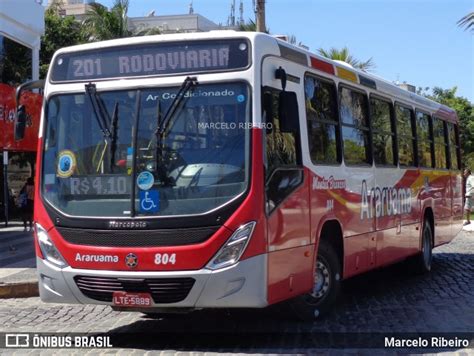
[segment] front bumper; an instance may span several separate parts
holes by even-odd
[[[258,308],[267,306],[267,255],[263,254],[241,261],[234,265],[220,270],[213,271],[205,269],[194,271],[153,272],[143,272],[135,271],[131,272],[96,270],[76,269],[69,267],[62,269],[56,267],[41,258],[37,258],[37,268],[39,279],[39,288],[41,300],[45,302],[78,304],[103,304],[112,305],[112,303],[95,300],[85,296],[77,286],[74,277],[79,276],[129,278],[169,278],[190,277],[195,279],[195,283],[186,298],[180,302],[163,304],[155,303],[151,307],[158,308]]]

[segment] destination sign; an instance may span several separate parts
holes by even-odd
[[[51,82],[76,81],[115,78],[148,76],[232,70],[248,67],[249,61],[249,46],[247,41],[242,39],[227,40],[195,41],[165,43],[161,42],[150,44],[130,45],[62,54],[57,57],[53,66]]]

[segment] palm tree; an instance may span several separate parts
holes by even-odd
[[[474,30],[474,12],[471,12],[462,18],[457,22],[458,26],[463,27],[465,27],[465,30]]]
[[[241,23],[238,30],[240,31],[257,32],[257,27],[256,22],[250,19],[249,18],[248,22]],[[270,33],[270,30],[267,28],[265,32],[266,34]]]
[[[134,36],[139,36],[159,34],[160,33],[159,29],[155,27],[149,28],[139,28],[132,30],[129,29],[128,24],[128,14],[129,0],[115,0],[114,4],[110,10],[110,11],[104,6],[98,3],[91,4],[91,9],[86,14],[85,20],[83,22],[87,38],[91,41],[99,41]]]
[[[330,59],[343,61],[349,64],[355,68],[359,69],[363,71],[369,71],[375,69],[376,66],[372,59],[372,57],[365,61],[361,61],[353,57],[350,53],[347,47],[341,48],[343,49],[338,49],[333,47],[329,51],[322,48],[318,49],[319,54]]]
[[[86,14],[85,20],[83,22],[85,30],[90,41],[99,41],[132,36],[132,32],[128,28],[128,20],[127,16],[129,0],[115,0],[114,4],[110,11],[104,6],[98,3],[92,3],[91,8]]]

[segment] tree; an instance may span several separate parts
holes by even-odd
[[[160,34],[159,29],[155,27],[151,28],[146,27],[133,30],[130,30],[128,24],[128,16],[129,0],[115,0],[114,4],[110,10],[98,3],[91,3],[91,9],[86,14],[84,21],[83,20],[85,35],[89,41],[100,41],[135,36],[153,35]]]
[[[369,71],[375,69],[375,64],[372,59],[372,57],[365,61],[361,61],[352,56],[349,51],[347,47],[341,48],[343,49],[338,49],[333,47],[329,51],[322,48],[318,49],[319,54],[327,58],[334,60],[338,60],[343,61],[351,65],[355,68],[365,71]]]
[[[57,0],[55,0],[45,12],[45,30],[44,34],[41,38],[40,65],[40,77],[44,78],[48,70],[50,62],[55,51],[61,48],[78,44],[85,42],[85,39],[82,34],[80,24],[76,22],[73,16],[61,16],[62,11],[61,2]]]
[[[432,90],[432,94],[425,94],[425,96],[435,101],[450,107],[456,111],[460,121],[460,131],[461,147],[463,154],[463,165],[474,169],[474,108],[472,103],[470,103],[468,99],[456,95],[457,87],[453,87],[452,89],[443,89],[439,87],[434,87]]]
[[[245,31],[252,32],[256,32],[256,22],[250,19],[249,18],[248,22],[243,22],[245,23],[240,24],[239,29],[239,31]]]
[[[91,9],[86,14],[83,22],[86,35],[90,41],[97,41],[108,40],[118,38],[128,37],[132,35],[132,33],[128,28],[128,17],[127,17],[129,1],[127,0],[115,0],[113,7],[109,10],[104,6],[98,3],[91,3]]]
[[[474,12],[471,12],[462,18],[457,22],[458,26],[463,27],[465,27],[465,30],[474,30]]]

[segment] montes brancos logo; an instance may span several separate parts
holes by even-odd
[[[129,253],[125,258],[125,264],[130,268],[135,268],[138,264],[138,257],[134,254],[133,253]]]

